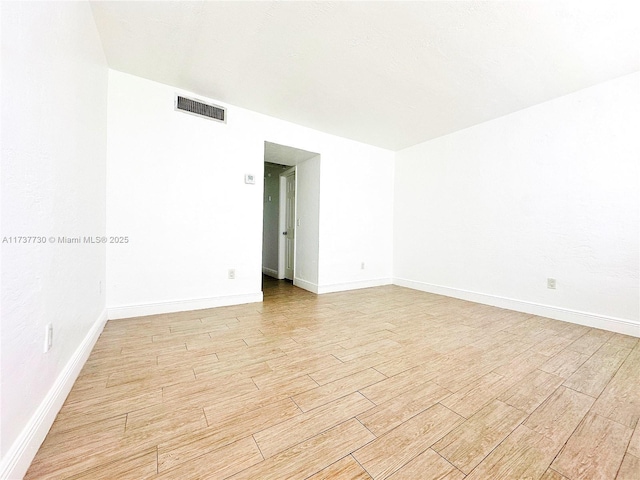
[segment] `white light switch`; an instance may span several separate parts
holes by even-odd
[[[255,176],[252,174],[245,174],[245,183],[248,184],[255,184]]]

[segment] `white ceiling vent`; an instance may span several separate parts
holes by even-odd
[[[177,110],[221,122],[226,123],[226,109],[222,107],[210,104],[207,104],[197,100],[179,95],[176,94],[175,99],[175,110]]]

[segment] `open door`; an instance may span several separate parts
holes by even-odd
[[[287,170],[281,174],[281,196],[284,200],[284,211],[282,217],[284,218],[282,235],[284,239],[284,278],[294,281],[295,257],[296,203],[296,182],[295,167]]]

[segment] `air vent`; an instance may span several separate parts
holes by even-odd
[[[175,103],[175,110],[177,110],[221,122],[226,123],[226,109],[215,105],[207,104],[197,100],[182,96],[176,94]]]

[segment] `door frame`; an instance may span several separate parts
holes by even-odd
[[[295,190],[294,213],[294,223],[297,219],[297,193],[298,185],[297,168],[294,166],[280,173],[279,178],[279,207],[278,222],[279,226],[278,247],[278,279],[285,279],[285,237],[281,234],[286,228],[286,177],[292,174],[295,174]],[[293,270],[292,280],[295,279],[296,253],[297,239],[297,235],[294,235]]]

